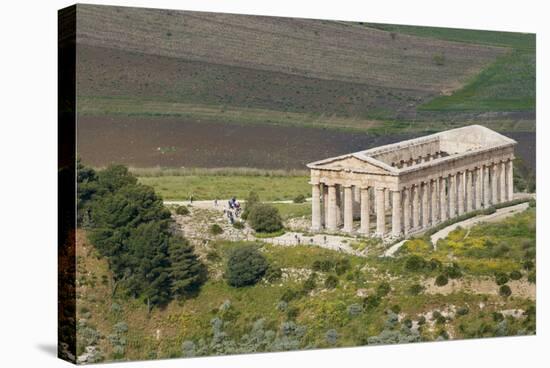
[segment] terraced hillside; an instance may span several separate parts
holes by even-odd
[[[474,123],[482,124],[502,132],[534,132],[534,44],[531,39],[513,34],[496,37],[480,31],[453,30],[432,32],[421,27],[416,34],[408,28],[390,28],[347,22],[88,5],[78,5],[78,28],[77,82],[80,154],[84,161],[94,165],[121,162],[133,166],[241,166],[271,168],[299,167],[312,156],[318,157],[319,146],[339,155],[347,145],[329,148],[322,139],[297,147],[295,141],[286,139],[291,129],[293,136],[332,136],[335,132],[310,132],[312,128],[345,130],[352,135],[348,140],[362,142],[360,149],[372,146],[382,134],[389,141],[397,141],[404,135],[417,135]],[[231,124],[232,128],[221,127],[205,141],[203,132],[215,123]],[[253,145],[261,147],[259,159],[241,159]],[[257,132],[273,131],[269,137],[250,134],[251,125],[258,126]],[[212,150],[221,142],[227,143],[228,148]],[[201,144],[190,151],[189,142]],[[305,151],[296,159],[295,150]],[[154,126],[154,134],[143,127]],[[137,142],[155,142],[144,146]],[[109,154],[123,150],[127,154]]]

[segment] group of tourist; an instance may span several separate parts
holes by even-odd
[[[232,224],[235,222],[236,218],[240,217],[241,211],[241,206],[239,202],[237,201],[236,197],[232,197],[228,202],[228,208],[224,208],[224,213],[227,217],[230,224]],[[216,206],[217,204],[217,199],[216,201]]]

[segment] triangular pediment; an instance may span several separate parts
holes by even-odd
[[[359,158],[353,155],[348,155],[313,163],[310,167],[319,169],[334,170],[347,170],[359,172],[378,174],[390,174],[391,170],[384,168],[385,164],[377,162],[375,160],[367,158]]]

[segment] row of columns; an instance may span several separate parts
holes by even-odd
[[[360,225],[358,232],[364,235],[371,235],[371,213],[374,209],[376,224],[374,235],[381,237],[388,235],[386,227],[386,209],[391,208],[391,236],[398,236],[432,226],[465,213],[513,199],[513,161],[509,161],[489,164],[418,183],[396,191],[391,191],[383,187],[361,187],[343,186],[343,194],[340,185],[312,184],[312,230],[320,230],[324,225],[328,231],[336,231],[342,222],[344,232],[353,233],[354,207],[359,207]],[[374,193],[374,208],[370,205]]]

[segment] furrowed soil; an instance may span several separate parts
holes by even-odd
[[[114,116],[80,116],[78,120],[78,151],[81,158],[87,165],[102,166],[112,163],[120,163],[135,167],[245,167],[269,169],[304,169],[307,163],[328,157],[366,149],[415,137],[426,133],[395,134],[377,135],[366,133],[303,127],[270,125],[266,124],[221,124],[217,122],[195,121],[178,118],[155,118]],[[522,158],[528,167],[534,169],[535,163],[536,140],[534,132],[513,132],[504,134],[518,141],[517,156]]]

